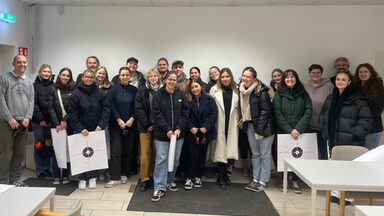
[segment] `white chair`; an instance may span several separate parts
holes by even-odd
[[[336,146],[332,148],[332,152],[331,159],[334,160],[344,160],[351,161],[355,159],[361,155],[369,151],[367,148],[361,146],[345,145],[340,146]],[[368,199],[368,204],[371,205],[372,203],[372,199],[384,199],[384,193],[378,192],[356,192],[340,191],[340,197],[339,216],[344,216],[345,212],[345,198]],[[330,191],[326,191],[326,216],[330,216]],[[356,172],[358,173],[358,169]]]

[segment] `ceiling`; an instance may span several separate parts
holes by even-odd
[[[49,5],[57,5],[80,6],[121,6],[144,7],[186,7],[229,6],[306,6],[329,5],[384,5],[384,0],[18,0],[26,3],[30,5],[40,5],[44,6]]]

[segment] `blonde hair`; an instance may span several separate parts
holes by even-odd
[[[112,84],[111,83],[108,76],[108,72],[106,68],[107,67],[101,66],[99,67],[95,70],[95,76],[96,74],[99,70],[104,69],[104,70],[106,74],[106,78],[103,80],[105,81],[99,82],[96,77],[96,83],[99,88],[107,88],[107,89],[111,87]]]

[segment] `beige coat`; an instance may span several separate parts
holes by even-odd
[[[210,157],[213,162],[218,162],[227,163],[227,159],[233,159],[238,160],[238,128],[237,124],[239,120],[239,115],[238,104],[239,96],[237,91],[233,91],[232,101],[230,115],[228,130],[228,140],[226,140],[225,135],[225,114],[223,97],[222,90],[215,85],[211,88],[210,94],[214,99],[217,105],[218,111],[218,118],[216,127],[218,131],[216,141],[212,141],[210,148]]]

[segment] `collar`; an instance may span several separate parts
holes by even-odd
[[[11,72],[16,78],[21,77],[19,78],[25,79],[26,77],[25,72],[22,76],[18,76],[14,71]]]

